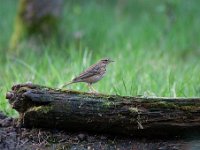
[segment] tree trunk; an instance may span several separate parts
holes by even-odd
[[[44,86],[29,84],[20,84],[12,87],[12,91],[8,92],[6,96],[13,108],[17,110],[20,114],[19,122],[24,127],[30,128],[34,127],[43,128],[53,128],[80,131],[88,131],[105,133],[129,135],[134,136],[157,136],[178,135],[182,136],[189,133],[191,134],[200,133],[200,98],[159,98],[137,97],[130,97],[111,95],[95,94],[49,88]]]
[[[15,49],[21,40],[24,38],[30,39],[30,40],[38,42],[38,41],[43,40],[49,37],[53,34],[57,32],[58,28],[59,19],[62,7],[63,1],[64,0],[20,0],[19,2],[19,6],[18,10],[14,27],[14,31],[12,35],[10,43],[10,47],[11,49]]]

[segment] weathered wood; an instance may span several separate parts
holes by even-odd
[[[129,97],[113,95],[106,95],[85,93],[73,91],[64,90],[49,88],[44,86],[29,84],[20,84],[12,87],[12,91],[8,92],[6,96],[13,108],[17,110],[20,114],[19,122],[22,126],[27,127],[54,128],[80,131],[87,131],[120,134],[139,136],[159,136],[174,135],[181,136],[190,133],[200,134],[200,98],[159,98],[137,97]]]

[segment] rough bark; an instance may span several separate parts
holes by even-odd
[[[22,126],[29,128],[35,127],[44,128],[51,128],[72,130],[79,131],[88,131],[106,133],[120,134],[136,136],[163,136],[172,135],[183,136],[189,134],[200,134],[200,98],[159,98],[137,97],[129,97],[113,95],[108,95],[84,93],[79,92],[49,88],[44,86],[29,84],[20,84],[12,87],[12,89],[6,96],[13,108],[17,110],[20,114],[19,121]]]

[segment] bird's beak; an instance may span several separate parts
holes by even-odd
[[[116,61],[110,60],[110,64],[111,62],[115,62]]]

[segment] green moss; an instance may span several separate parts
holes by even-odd
[[[108,107],[111,105],[111,102],[107,101],[103,103],[103,106]]]
[[[25,92],[29,90],[30,88],[25,86],[20,88],[19,88],[17,92],[18,93]]]
[[[186,111],[195,111],[195,110],[200,108],[199,106],[181,106],[180,109]]]
[[[175,103],[163,102],[155,102],[150,104],[152,108],[159,108],[174,109],[186,111],[194,111],[198,109],[200,109],[200,106],[196,105],[195,106],[193,105],[187,105],[183,106],[174,104]]]
[[[52,110],[52,106],[35,106],[33,107],[32,107],[28,110],[31,111],[35,111],[40,112],[45,114]]]
[[[164,108],[175,109],[179,107],[173,103],[161,102],[158,101],[158,102],[151,103],[151,107],[160,108]]]
[[[139,111],[137,107],[131,107],[130,106],[129,111],[133,113],[138,113]]]

